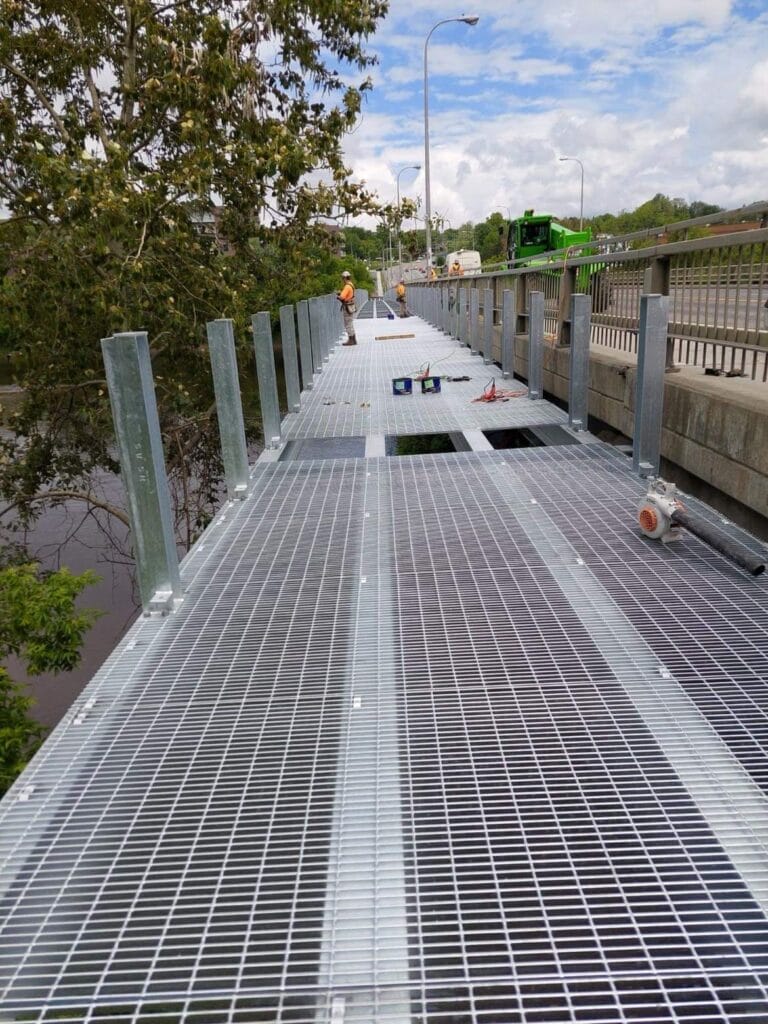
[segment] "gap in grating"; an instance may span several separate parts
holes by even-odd
[[[489,430],[482,431],[495,450],[513,449],[537,447],[544,447],[545,443],[527,428],[505,428],[507,429]]]
[[[446,433],[438,433],[395,436],[397,435],[388,435],[385,440],[385,451],[387,456],[397,456],[428,455],[454,453],[457,449],[450,435]]]

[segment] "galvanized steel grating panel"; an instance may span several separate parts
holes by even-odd
[[[548,403],[527,401],[524,385],[514,381],[505,382],[508,389],[520,391],[524,396],[490,404],[474,402],[494,375],[501,381],[501,370],[483,364],[482,359],[416,317],[384,324],[378,321],[358,322],[358,345],[350,348],[339,347],[316,379],[312,394],[299,413],[287,415],[283,423],[283,435],[288,439],[437,433],[470,429],[495,429],[536,424],[567,424],[567,413]],[[444,382],[440,394],[421,395],[416,384],[412,396],[393,396],[391,382],[393,378],[416,373],[428,364],[434,373],[446,376],[472,378],[467,382]],[[377,335],[388,336],[414,334],[414,338],[399,340],[374,340]]]
[[[725,792],[690,794],[684,770],[708,770],[696,743],[665,733],[665,686],[685,693],[748,779],[765,780],[766,584],[748,579],[693,538],[668,549],[636,537],[633,512],[641,487],[621,458],[600,444],[576,447],[405,458],[280,463],[257,467],[247,501],[227,507],[183,566],[188,598],[176,617],[139,623],[78,703],[98,697],[82,726],[69,714],[24,777],[31,798],[2,804],[0,854],[5,862],[0,948],[3,1015],[38,1021],[402,1021],[406,1019],[457,1024],[510,1021],[762,1021],[767,1015],[768,925],[761,905],[768,836],[758,815],[746,833]],[[627,618],[624,632],[585,600],[602,594]],[[668,671],[657,697],[637,650]],[[585,604],[579,607],[562,574],[580,572]],[[735,851],[754,862],[746,874],[734,864]],[[637,700],[637,687],[648,686],[648,706]],[[370,982],[339,983],[342,972]]]

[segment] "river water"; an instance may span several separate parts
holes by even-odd
[[[27,682],[36,703],[33,715],[42,723],[50,727],[58,721],[108,655],[138,613],[137,593],[135,589],[128,531],[123,524],[101,511],[90,511],[83,502],[71,501],[55,507],[45,508],[30,531],[13,535],[13,539],[25,542],[33,557],[47,570],[65,566],[76,574],[91,568],[100,578],[100,583],[86,589],[77,602],[82,606],[97,609],[102,613],[85,638],[80,665],[72,672],[26,677],[20,664],[12,658],[7,665],[14,679]],[[111,476],[100,481],[102,491],[115,505],[124,506],[121,481]]]

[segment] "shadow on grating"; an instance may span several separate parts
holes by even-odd
[[[327,460],[345,458],[363,458],[365,454],[365,437],[361,436],[357,437],[316,438],[291,440],[286,443],[278,461],[282,462],[295,461]]]

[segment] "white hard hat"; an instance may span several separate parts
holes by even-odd
[[[351,273],[350,272],[345,270],[345,271],[342,272],[341,276],[346,278],[351,277]]]

